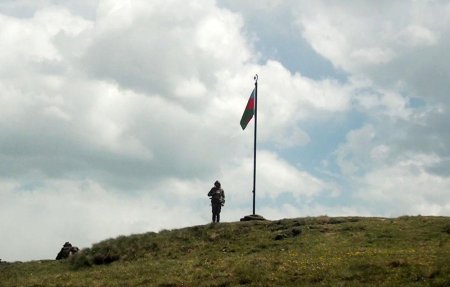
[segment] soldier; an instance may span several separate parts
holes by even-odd
[[[72,248],[72,245],[68,242],[66,242],[63,246],[60,251],[57,255],[56,260],[60,260],[63,259],[68,258]]]
[[[71,246],[73,245],[69,242],[66,242],[63,246],[59,253],[57,255],[56,260],[66,259],[67,258],[73,255],[79,251],[79,248],[75,246]]]
[[[225,196],[224,191],[221,187],[220,181],[216,181],[213,188],[209,191],[208,196],[209,196],[211,200],[212,210],[212,222],[220,222],[220,217],[221,207],[224,205],[225,201]]]

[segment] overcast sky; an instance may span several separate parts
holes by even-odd
[[[254,85],[253,76],[258,73],[258,131],[256,212],[269,219],[324,215],[348,216],[450,215],[450,96],[450,3],[446,1],[203,1],[77,0],[0,0],[0,257],[3,261],[53,259],[66,240],[82,248],[111,237],[210,223],[211,217],[207,193],[217,178],[226,192],[226,204],[222,212],[222,221],[236,221],[252,212],[253,136],[254,121],[242,132],[239,122]]]

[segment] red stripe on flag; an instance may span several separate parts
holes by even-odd
[[[252,109],[253,111],[254,107],[255,102],[253,97],[251,97],[248,102],[246,108],[246,110]]]

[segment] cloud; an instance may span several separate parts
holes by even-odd
[[[343,69],[355,75],[362,75],[371,79],[375,84],[406,92],[412,96],[434,101],[444,99],[444,90],[448,90],[448,83],[445,79],[449,77],[449,71],[446,66],[442,64],[450,55],[446,47],[450,41],[448,30],[450,20],[447,16],[450,6],[445,2],[422,3],[417,2],[403,3],[348,3],[344,5],[335,5],[318,1],[301,6],[297,20],[303,35],[317,52],[331,61],[335,66]]]
[[[431,174],[426,169],[440,161],[439,157],[427,155],[412,155],[394,164],[380,168],[366,174],[362,182],[361,189],[356,195],[365,201],[370,202],[376,206],[382,206],[382,212],[390,216],[398,216],[404,214],[420,214],[437,215],[448,214],[450,210],[448,190],[450,186],[450,180],[448,177]]]
[[[447,112],[449,103],[447,95],[450,70],[444,64],[450,57],[447,47],[450,42],[448,30],[450,18],[447,16],[450,6],[445,2],[422,3],[415,2],[403,3],[381,2],[373,3],[365,2],[334,5],[323,1],[303,4],[301,9],[294,9],[299,29],[315,51],[332,62],[334,66],[347,72],[352,86],[352,109],[364,115],[364,121],[358,126],[347,132],[345,141],[341,143],[333,154],[340,171],[348,177],[344,180],[354,191],[359,190],[358,198],[367,198],[365,203],[374,202],[373,208],[382,214],[397,215],[403,213],[448,214],[448,207],[445,202],[448,176],[448,150],[445,144],[449,139],[446,124],[448,120]]]
[[[40,185],[24,190],[23,182],[2,180],[1,191],[2,201],[0,207],[1,218],[14,218],[14,220],[4,221],[2,225],[2,244],[0,250],[3,260],[15,260],[48,259],[54,258],[64,242],[69,241],[80,248],[89,247],[92,243],[112,237],[134,233],[142,233],[152,230],[156,231],[180,226],[180,221],[186,225],[200,224],[206,221],[206,210],[199,212],[203,208],[196,209],[187,205],[174,205],[169,201],[161,200],[157,194],[144,192],[132,196],[121,193],[114,193],[108,188],[88,179],[84,180],[53,180],[49,179]],[[175,191],[169,191],[173,196]]]
[[[242,63],[250,60],[250,52],[247,47],[244,39],[240,34],[242,22],[238,16],[223,9],[218,9],[212,1],[206,2],[202,5],[172,1],[161,3],[148,3],[144,1],[135,1],[129,2],[103,1],[99,7],[92,37],[92,41],[83,58],[84,65],[92,76],[101,79],[113,80],[123,87],[145,92],[163,95],[167,97],[173,97],[175,90],[179,89],[179,83],[183,84],[187,81],[210,88],[215,86],[217,74],[223,69],[229,69],[234,70],[241,67]]]
[[[312,198],[331,189],[326,183],[306,172],[299,170],[275,154],[265,150],[260,150],[257,154],[258,169],[257,176],[258,180],[257,187],[258,196],[265,198],[276,199],[284,194],[289,194],[298,199]],[[240,165],[231,167],[226,166],[222,172],[225,184],[224,189],[227,185],[236,198],[236,204],[242,204],[246,202],[245,193],[250,194],[253,188],[251,179],[253,175],[253,157],[248,157],[238,161]]]
[[[98,5],[70,2],[64,4],[44,1],[39,3],[1,5],[0,23],[2,54],[0,58],[0,115],[0,183],[2,187],[2,215],[16,218],[15,225],[4,222],[1,228],[8,234],[5,242],[15,240],[14,247],[1,244],[3,260],[22,260],[52,257],[62,243],[69,240],[74,244],[85,246],[109,236],[184,226],[209,222],[209,208],[206,193],[215,178],[221,179],[226,187],[229,212],[223,216],[224,220],[238,220],[251,204],[252,132],[240,130],[239,119],[253,86],[252,78],[255,73],[260,73],[261,104],[259,114],[262,126],[259,141],[269,145],[273,143],[283,148],[291,148],[309,143],[308,135],[302,128],[300,121],[317,118],[316,112],[327,114],[346,111],[349,107],[348,87],[332,80],[314,81],[299,74],[293,74],[276,61],[258,63],[258,53],[244,36],[242,16],[216,6],[214,1],[197,4],[172,1],[162,3],[99,1]],[[260,175],[258,182],[258,198],[263,206],[279,202],[292,195],[296,201],[309,200],[334,188],[308,172],[298,168],[271,151],[259,147]],[[19,247],[25,242],[30,242],[25,249]]]
[[[25,260],[53,258],[63,242],[68,241],[80,247],[88,247],[95,242],[117,236],[207,223],[210,213],[209,200],[206,195],[213,182],[197,179],[183,179],[174,177],[148,183],[139,190],[128,192],[100,183],[93,178],[79,179],[53,179],[49,178],[9,180],[4,178],[1,182],[1,195],[3,199],[0,206],[0,216],[14,218],[14,221],[6,221],[2,223],[2,228],[5,232],[1,239],[5,242],[0,250],[3,260]],[[257,211],[269,209],[275,204],[265,202],[265,198],[276,200],[287,194],[293,194],[297,202],[290,205],[295,206],[307,198],[311,199],[329,188],[324,182],[304,172],[295,169],[286,162],[267,152],[260,152],[259,159],[263,163],[258,174],[265,180],[260,181],[257,190]],[[237,221],[244,215],[251,212],[251,190],[252,158],[246,158],[242,166],[226,166],[218,175],[223,183],[227,199],[222,216],[223,221]]]

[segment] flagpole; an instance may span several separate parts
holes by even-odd
[[[255,120],[254,129],[254,161],[253,180],[253,215],[255,215],[255,208],[256,188],[256,146],[257,140],[256,142],[257,136],[257,86],[258,76],[257,73],[254,77],[255,83],[255,97],[254,116]]]

